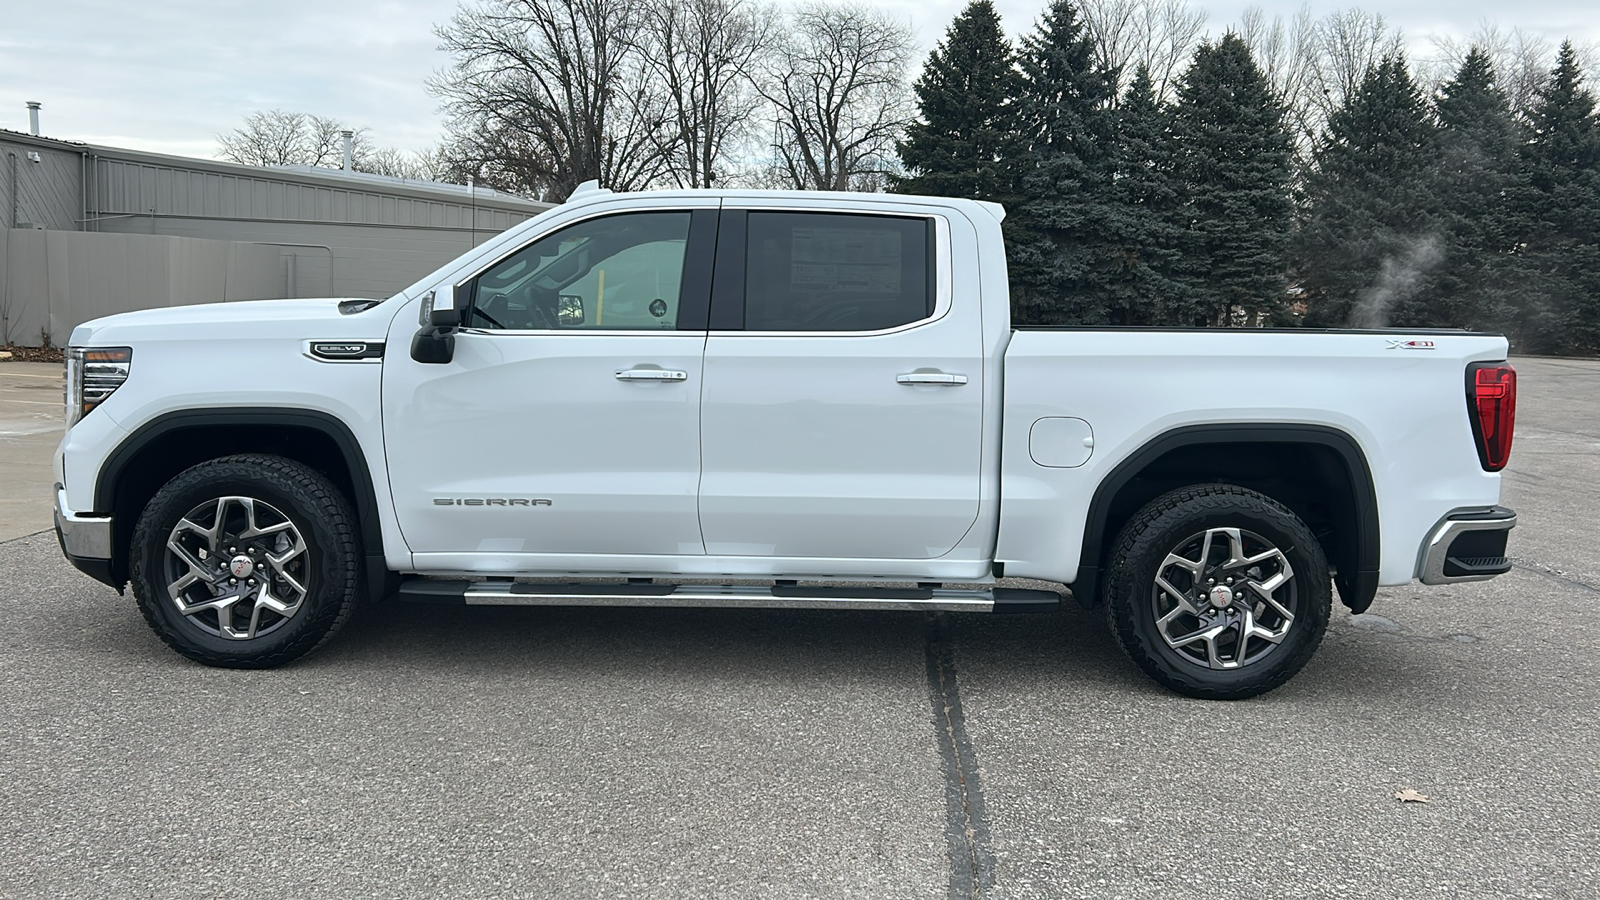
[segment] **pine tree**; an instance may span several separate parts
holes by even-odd
[[[1523,156],[1530,183],[1528,215],[1530,230],[1524,257],[1530,282],[1517,310],[1513,326],[1517,345],[1522,352],[1600,352],[1600,128],[1595,119],[1595,97],[1582,87],[1583,77],[1570,41],[1562,45],[1556,66],[1533,111]]]
[[[1180,179],[1186,224],[1182,277],[1190,290],[1176,315],[1190,325],[1230,324],[1241,315],[1252,324],[1281,316],[1286,301],[1285,254],[1291,226],[1291,140],[1284,125],[1285,110],[1243,41],[1230,31],[1218,44],[1202,43],[1180,83],[1174,122],[1180,150],[1175,166]]]
[[[1095,61],[1095,46],[1070,0],[1054,0],[1032,33],[1024,37],[1019,58],[1022,80],[1016,121],[1026,141],[1026,155],[1018,162],[1016,188],[1006,221],[1014,314],[1019,321],[1041,324],[1105,324],[1113,315],[1107,285],[1111,254],[1103,226],[1108,216],[1114,164],[1113,74]]]
[[[1329,116],[1328,129],[1313,155],[1313,169],[1306,178],[1306,216],[1296,240],[1298,269],[1308,308],[1307,325],[1375,327],[1429,324],[1414,319],[1427,313],[1409,300],[1425,290],[1444,255],[1442,227],[1430,177],[1437,141],[1429,110],[1402,57],[1391,55],[1369,70],[1356,90]]]
[[[1011,179],[1001,167],[1019,155],[1012,105],[1018,86],[1013,52],[991,0],[973,0],[948,28],[944,41],[933,50],[914,89],[921,118],[907,126],[905,139],[897,148],[908,175],[893,178],[894,191],[999,201],[1009,192]]]
[[[1181,255],[1182,230],[1178,191],[1175,182],[1171,109],[1158,101],[1148,67],[1139,66],[1116,112],[1115,180],[1112,186],[1110,216],[1103,225],[1112,246],[1108,302],[1114,324],[1144,325],[1179,324],[1181,319],[1171,311],[1184,308],[1185,287],[1175,278]]]
[[[1518,201],[1525,183],[1521,173],[1518,126],[1486,52],[1474,46],[1454,77],[1441,88],[1434,107],[1438,125],[1438,153],[1433,182],[1440,208],[1445,248],[1429,291],[1415,299],[1423,308],[1409,313],[1421,324],[1478,329],[1502,329],[1510,319],[1513,293],[1520,289],[1514,253],[1527,231]]]

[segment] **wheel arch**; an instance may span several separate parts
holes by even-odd
[[[111,577],[119,586],[127,582],[134,523],[145,505],[166,482],[183,470],[206,460],[243,452],[273,453],[307,465],[327,476],[352,502],[360,525],[369,591],[377,595],[388,582],[376,494],[366,456],[358,439],[343,421],[322,411],[290,408],[205,408],[180,410],[162,414],[138,427],[112,451],[99,471],[94,492],[95,513],[112,517]]]
[[[1184,426],[1156,436],[1116,465],[1096,489],[1089,507],[1079,567],[1072,588],[1084,605],[1099,604],[1098,589],[1106,555],[1125,522],[1149,500],[1173,487],[1206,482],[1229,483],[1256,490],[1290,506],[1312,529],[1337,572],[1335,579],[1341,601],[1355,612],[1365,611],[1376,593],[1380,555],[1379,511],[1370,466],[1360,444],[1348,433],[1329,426],[1287,423],[1243,423]]]

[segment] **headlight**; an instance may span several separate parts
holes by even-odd
[[[69,427],[98,406],[127,380],[130,371],[132,351],[128,346],[107,348],[69,348],[64,357],[66,369],[66,422]]]

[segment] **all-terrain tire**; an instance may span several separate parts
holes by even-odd
[[[138,518],[130,547],[132,588],[142,613],[155,634],[180,654],[206,665],[234,668],[270,668],[294,661],[324,644],[350,619],[362,594],[362,549],[356,519],[348,498],[324,475],[294,460],[263,454],[241,454],[210,460],[179,473],[158,491]],[[243,595],[226,609],[202,609],[209,593],[226,602],[231,591]],[[291,611],[281,614],[264,605],[263,595],[287,608],[284,598],[296,598]],[[288,561],[274,566],[266,556],[291,556]],[[235,570],[247,577],[228,580]],[[173,543],[181,545],[187,557],[174,550]]]
[[[1203,699],[1242,699],[1268,692],[1284,684],[1308,662],[1322,640],[1328,623],[1332,597],[1328,565],[1322,548],[1310,529],[1286,506],[1263,494],[1233,485],[1207,483],[1174,490],[1149,501],[1122,529],[1109,560],[1104,599],[1110,625],[1130,660],[1156,681],[1179,693]]]

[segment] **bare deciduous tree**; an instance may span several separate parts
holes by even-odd
[[[1317,59],[1317,31],[1309,6],[1305,3],[1287,23],[1282,16],[1275,16],[1269,23],[1261,7],[1248,7],[1242,15],[1238,33],[1251,50],[1256,62],[1286,107],[1289,127],[1295,138],[1297,153],[1303,157],[1308,152],[1323,123],[1319,114],[1320,106],[1312,101]]]
[[[624,190],[644,188],[664,172],[661,133],[666,121],[662,95],[639,49],[644,10],[636,0],[483,0],[458,8],[450,23],[435,30],[442,47],[454,57],[451,67],[432,78],[428,87],[443,100],[455,128],[487,167],[521,171],[525,188],[547,199],[565,199],[583,180],[598,179],[604,186]],[[518,153],[516,158],[496,158],[499,151]]]
[[[1184,0],[1084,0],[1081,12],[1087,30],[1095,39],[1100,63],[1117,74],[1119,94],[1141,64],[1149,69],[1157,97],[1169,99],[1180,75],[1203,34],[1207,14]]]
[[[787,186],[798,189],[841,190],[881,190],[884,175],[894,164],[894,147],[912,113],[907,72],[915,45],[910,26],[866,5],[809,3],[798,6],[790,15],[788,32],[771,53],[757,87],[775,111],[774,149],[777,169]]]
[[[1403,49],[1400,31],[1389,26],[1381,14],[1352,8],[1329,14],[1318,23],[1316,29],[1316,52],[1309,100],[1321,122],[1335,109],[1343,105],[1347,97],[1356,90],[1368,71],[1386,57],[1400,55]]]
[[[410,180],[427,181],[438,181],[444,178],[444,162],[438,148],[420,152],[409,152],[390,147],[384,147],[369,150],[357,158],[355,165],[357,171]]]
[[[241,126],[232,133],[218,136],[220,157],[241,164],[263,166],[303,165],[331,168],[342,167],[342,132],[348,128],[337,119],[275,109],[248,115]],[[357,163],[374,151],[367,136],[368,129],[353,129],[353,155]]]
[[[1438,85],[1455,76],[1472,48],[1476,47],[1488,54],[1501,88],[1505,93],[1514,114],[1523,117],[1532,109],[1554,63],[1556,50],[1547,37],[1518,28],[1506,32],[1493,23],[1485,21],[1470,36],[1446,35],[1432,37],[1437,55],[1420,66],[1419,81],[1429,85]]]
[[[751,84],[755,65],[772,46],[774,13],[745,0],[644,0],[641,42],[644,62],[664,93],[667,125],[657,137],[668,174],[679,187],[704,188],[726,174],[728,152],[746,136],[762,99]]]

